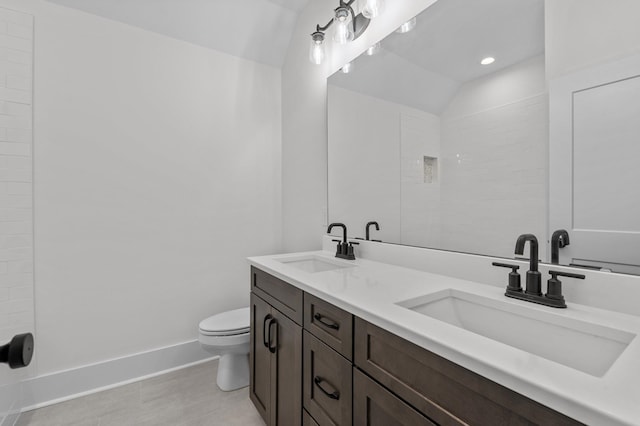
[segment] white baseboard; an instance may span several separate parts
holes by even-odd
[[[170,346],[72,369],[32,378],[25,381],[22,404],[24,412],[127,384],[207,361],[216,358],[202,349],[198,340]]]

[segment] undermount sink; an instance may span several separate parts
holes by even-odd
[[[314,255],[309,255],[309,256],[290,258],[278,259],[278,261],[306,272],[313,273],[321,272],[338,269],[356,266],[351,264],[338,261],[334,261]]]
[[[600,325],[540,311],[519,305],[488,298],[457,290],[449,289],[427,295],[403,301],[396,304],[421,314],[436,319],[496,341],[578,370],[599,378],[605,374],[634,338],[635,334]]]

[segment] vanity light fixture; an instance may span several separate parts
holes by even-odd
[[[324,44],[326,31],[335,23],[333,39],[337,44],[345,44],[360,37],[364,32],[372,19],[380,14],[382,10],[383,4],[383,0],[364,0],[363,13],[356,14],[352,6],[356,0],[339,0],[339,5],[334,11],[334,17],[324,26],[316,25],[316,31],[311,34],[312,39],[310,47],[309,58],[311,62],[318,65],[323,62],[325,55],[325,48]]]
[[[350,62],[346,64],[341,68],[342,73],[347,74],[351,72],[353,68],[353,62]]]
[[[362,14],[367,18],[372,19],[378,16],[383,11],[384,7],[384,0],[364,0],[363,2],[364,4],[362,10]]]
[[[367,56],[372,56],[376,54],[381,50],[381,46],[380,42],[378,42],[368,48],[365,52]]]
[[[324,33],[318,30],[312,34],[311,47],[310,45],[309,57],[310,61],[314,64],[319,65],[323,62],[325,55],[325,49],[324,40],[325,36]]]
[[[482,59],[480,63],[482,64],[480,65],[489,65],[495,62],[495,58],[493,57],[486,57]]]
[[[403,34],[408,32],[414,29],[416,25],[416,17],[413,17],[408,21],[401,25],[396,31],[398,33]]]

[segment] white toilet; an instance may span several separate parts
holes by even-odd
[[[199,323],[199,341],[204,349],[211,353],[220,356],[217,375],[217,386],[224,391],[232,391],[249,385],[249,360],[248,362],[250,335],[250,308],[246,307],[221,313],[208,318]]]

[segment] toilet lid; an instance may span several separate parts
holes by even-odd
[[[200,322],[199,328],[202,333],[208,335],[232,335],[246,333],[250,331],[250,311],[249,307],[247,307],[224,312],[210,317]]]

